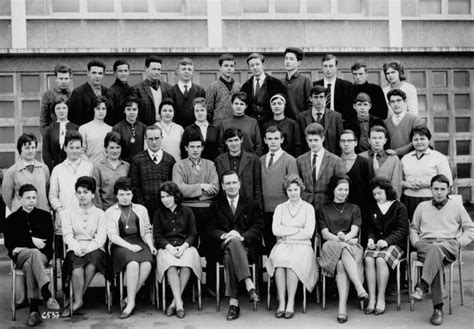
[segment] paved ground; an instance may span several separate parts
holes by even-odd
[[[98,297],[94,297],[84,309],[85,315],[77,316],[72,319],[46,319],[39,328],[154,328],[160,327],[177,329],[212,328],[363,328],[432,328],[429,319],[432,311],[430,299],[416,304],[416,311],[410,312],[406,294],[402,294],[402,310],[397,313],[395,297],[389,297],[386,313],[380,316],[366,315],[357,308],[357,301],[351,300],[349,304],[349,319],[347,323],[341,324],[336,323],[337,307],[336,299],[328,300],[327,311],[322,311],[320,305],[315,302],[315,294],[308,296],[308,305],[306,314],[301,313],[301,302],[297,307],[295,316],[292,320],[277,319],[273,316],[276,304],[274,300],[272,311],[267,311],[264,303],[260,304],[257,312],[252,312],[249,303],[242,304],[241,317],[237,320],[230,322],[226,321],[227,306],[223,302],[220,313],[215,311],[215,299],[208,297],[203,298],[203,311],[197,312],[197,306],[190,301],[185,301],[186,317],[181,320],[175,317],[169,318],[157,311],[148,303],[144,302],[138,306],[135,315],[126,320],[118,320],[119,310],[118,302],[113,305],[113,314],[106,314],[105,305],[99,301],[103,297],[99,290]],[[469,250],[464,253],[464,306],[460,306],[458,276],[455,270],[454,297],[454,315],[448,315],[446,306],[443,328],[473,328],[474,318],[474,250]],[[17,318],[15,322],[11,321],[10,304],[11,278],[9,274],[9,261],[0,261],[0,307],[0,328],[24,328],[28,312],[24,309],[17,312]]]

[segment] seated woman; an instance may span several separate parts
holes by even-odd
[[[272,226],[273,233],[277,238],[277,242],[271,251],[266,265],[267,273],[271,276],[275,275],[275,279],[278,295],[279,305],[275,315],[278,318],[292,318],[294,314],[294,300],[298,282],[301,281],[306,289],[311,292],[317,280],[316,262],[311,244],[311,238],[313,237],[315,226],[315,215],[313,206],[301,199],[301,193],[304,189],[304,183],[298,175],[294,174],[283,177],[283,188],[289,200],[277,206],[274,212]],[[287,291],[288,293],[288,301],[285,306],[285,297]]]
[[[107,267],[107,261],[104,247],[107,236],[107,226],[104,212],[94,206],[92,202],[96,188],[96,184],[94,179],[88,176],[80,176],[75,184],[76,196],[78,200],[78,206],[72,206],[64,211],[62,219],[62,229],[64,242],[67,246],[67,253],[64,260],[63,267],[63,273],[66,277],[66,286],[72,285],[74,298],[72,307],[74,312],[80,309],[83,305],[83,295],[96,273],[99,272],[108,278],[106,271]],[[66,317],[71,316],[71,311],[67,306],[61,316]]]
[[[97,206],[105,211],[106,210],[117,202],[116,193],[114,193],[114,185],[117,179],[124,176],[127,176],[130,164],[120,159],[121,153],[121,137],[118,132],[113,131],[106,134],[104,141],[104,145],[106,158],[99,163],[95,165],[92,172],[92,176],[95,180],[97,185],[97,190],[94,202]]]
[[[389,276],[389,265],[392,270],[396,268],[400,258],[403,254],[408,232],[408,222],[407,211],[404,205],[398,201],[396,193],[392,185],[389,180],[383,177],[375,177],[370,183],[370,188],[375,202],[371,204],[369,208],[368,225],[368,236],[367,249],[365,252],[365,270],[369,294],[369,302],[364,314],[372,314],[379,315],[384,313],[385,309],[385,292]],[[378,288],[378,292],[376,295],[376,284]]]
[[[166,99],[161,102],[159,109],[159,114],[162,119],[154,124],[161,128],[162,132],[162,142],[161,147],[163,151],[165,151],[174,157],[176,161],[181,160],[181,152],[180,148],[182,137],[184,130],[182,126],[172,121],[175,115],[175,106],[174,102],[170,99]]]
[[[159,248],[157,259],[157,270],[158,280],[161,282],[166,271],[167,278],[173,294],[173,300],[166,310],[167,317],[175,315],[179,318],[183,318],[185,314],[182,297],[181,296],[189,279],[192,270],[199,280],[202,275],[202,269],[200,261],[200,257],[195,247],[197,243],[197,231],[193,213],[190,208],[180,205],[183,197],[178,187],[175,183],[169,181],[164,183],[160,188],[161,207],[155,212],[153,224],[153,235],[156,247]]]
[[[105,213],[107,220],[107,232],[109,240],[112,245],[111,250],[113,276],[116,275],[121,271],[125,270],[125,280],[127,283],[127,298],[121,301],[121,305],[127,304],[120,316],[121,319],[128,318],[131,314],[135,307],[135,298],[138,291],[142,286],[149,275],[154,261],[154,256],[157,252],[153,244],[152,231],[147,210],[144,206],[132,203],[132,183],[129,177],[121,177],[114,183],[113,192],[119,202],[111,207]]]
[[[334,175],[330,180],[328,187],[328,198],[329,202],[323,206],[318,217],[318,224],[322,237],[325,241],[322,245],[321,255],[319,263],[323,272],[330,276],[336,275],[337,286],[339,297],[339,305],[337,318],[338,322],[343,323],[347,321],[347,301],[349,290],[349,280],[353,283],[360,300],[365,300],[369,297],[362,284],[363,267],[362,262],[363,250],[358,241],[358,236],[361,223],[361,216],[359,206],[347,202],[347,198],[349,193],[350,181],[347,176],[338,176]]]
[[[64,95],[59,95],[51,105],[51,112],[55,113],[57,121],[51,124],[46,130],[43,137],[42,148],[42,154],[43,160],[51,172],[56,165],[62,162],[66,159],[66,154],[63,149],[66,132],[73,130],[77,131],[79,127],[68,120],[68,98]]]

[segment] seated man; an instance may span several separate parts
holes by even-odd
[[[49,310],[59,311],[60,307],[58,303],[53,297],[49,289],[50,281],[50,276],[46,273],[45,268],[50,261],[53,255],[53,241],[54,229],[51,214],[43,210],[36,208],[37,198],[37,190],[32,184],[25,184],[20,187],[19,192],[21,207],[10,215],[6,220],[4,235],[5,241],[5,246],[8,250],[8,254],[18,268],[24,271],[30,308],[30,315],[27,322],[28,326],[35,326],[41,322],[38,306],[41,304],[39,292]]]
[[[417,251],[417,259],[423,262],[423,273],[420,281],[411,297],[418,301],[422,300],[426,291],[431,288],[434,311],[430,321],[434,325],[440,325],[444,319],[442,309],[443,305],[442,282],[440,276],[440,270],[444,264],[455,261],[460,247],[468,245],[474,238],[474,225],[469,215],[463,206],[450,199],[448,195],[450,190],[449,179],[445,176],[440,174],[433,177],[430,182],[433,199],[419,204],[416,208],[410,228],[410,241]]]
[[[243,280],[249,295],[249,301],[254,303],[260,300],[255,290],[255,286],[251,278],[249,267],[248,252],[253,251],[251,256],[255,257],[259,247],[263,223],[262,213],[256,201],[239,194],[240,186],[240,180],[236,171],[228,170],[222,176],[222,188],[225,193],[222,197],[211,204],[208,230],[210,238],[219,243],[219,252],[223,262],[227,279],[225,289],[225,295],[230,297],[229,304],[229,310],[227,316],[227,320],[233,320],[239,317],[240,311],[238,298],[239,284]]]

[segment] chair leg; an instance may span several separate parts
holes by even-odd
[[[219,312],[220,310],[220,265],[218,261],[216,264],[216,312]]]
[[[303,293],[303,313],[306,313],[306,302],[307,304],[306,295],[306,289],[304,285],[302,283]]]
[[[106,279],[105,280],[106,286],[107,304],[107,308],[108,314],[111,314],[112,312],[112,294],[110,282]]]
[[[453,312],[452,307],[453,287],[453,272],[454,264],[450,264],[449,269],[449,293],[448,297],[449,307],[449,315],[452,315]]]
[[[401,278],[400,277],[400,261],[397,265],[396,272],[396,277],[397,283],[396,281],[397,287],[397,311],[400,311],[401,307],[400,287],[400,282]]]
[[[320,295],[319,282],[317,282],[315,286],[316,292],[316,301],[319,305],[320,301]]]
[[[323,311],[326,310],[326,278],[324,274],[322,277],[322,309]]]
[[[197,281],[198,297],[198,311],[202,311],[202,300],[201,285],[201,281],[198,277]]]
[[[166,311],[166,279],[165,277],[166,273],[164,273],[162,280],[162,303],[163,307],[162,308],[164,314]]]
[[[267,272],[267,310],[270,310],[271,308],[271,291],[270,293],[271,285],[271,279]]]
[[[416,284],[415,279],[416,281],[417,275],[417,270],[414,262],[413,261],[410,267],[411,267],[411,291],[409,291],[409,295],[414,292]],[[413,298],[409,297],[410,305],[410,311],[414,311],[414,302]]]
[[[160,298],[159,291],[159,285],[157,271],[155,271],[155,277],[154,284],[155,290],[156,308],[158,312],[160,308],[160,301],[159,303]]]
[[[459,275],[460,293],[461,305],[464,305],[463,288],[462,268],[462,259],[458,259],[458,267]]]
[[[69,303],[71,318],[72,320],[73,314],[73,300],[74,302],[73,295],[72,279],[71,277],[69,284]]]
[[[16,319],[16,272],[14,268],[12,268],[12,294],[11,307],[12,317],[12,321],[15,321]]]
[[[257,294],[259,293],[257,278],[256,269],[257,265],[255,264],[253,264],[252,267],[252,273],[254,285],[255,285]],[[253,310],[254,312],[257,311],[257,302],[253,302]]]
[[[122,302],[124,298],[123,293],[123,272],[122,270],[119,274],[119,290],[120,298],[120,309],[121,313],[123,310],[123,306],[122,308],[123,303]]]

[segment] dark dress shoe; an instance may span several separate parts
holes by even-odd
[[[374,308],[371,308],[367,307],[364,312],[365,314],[370,315],[368,314],[373,314],[374,312]]]
[[[35,326],[41,323],[42,321],[40,316],[38,312],[31,312],[28,318],[27,323],[28,326],[31,327]]]
[[[229,308],[227,316],[227,320],[230,321],[239,318],[240,311],[240,307],[238,306],[230,305]]]
[[[285,319],[290,319],[294,317],[294,312],[285,312],[284,315]]]
[[[374,313],[374,315],[380,315],[384,313],[385,312],[385,308],[383,309],[375,308]]]
[[[134,312],[132,311],[130,312],[122,312],[119,317],[119,319],[126,319]]]
[[[253,288],[248,291],[249,297],[249,302],[259,302],[260,300],[260,299],[256,292],[254,288]]]
[[[285,312],[283,311],[276,311],[275,313],[275,317],[278,318],[283,318],[285,314]]]
[[[348,318],[347,314],[345,314],[341,313],[337,315],[337,320],[339,323],[343,323],[347,322]]]
[[[176,313],[176,308],[177,307],[173,306],[170,305],[166,310],[166,315],[170,317],[171,316],[175,315]]]
[[[176,312],[176,316],[181,319],[185,317],[185,313],[184,309],[177,309]]]
[[[431,320],[430,320],[433,325],[441,325],[443,321],[443,311],[438,309],[434,309],[434,311],[431,317]]]

